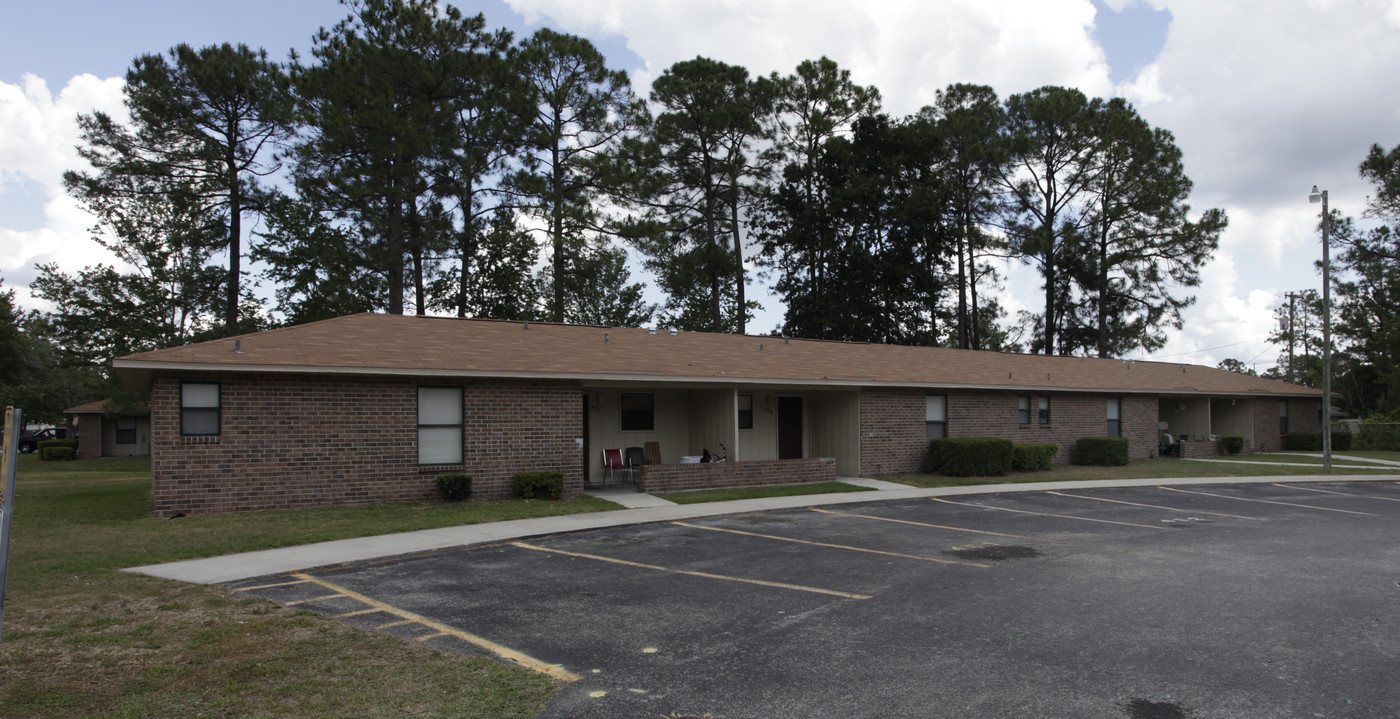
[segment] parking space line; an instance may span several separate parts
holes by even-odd
[[[401,617],[405,620],[402,624],[417,623],[435,630],[441,635],[449,635],[486,650],[498,656],[540,673],[565,681],[575,681],[581,677],[556,664],[547,664],[523,653],[409,611],[397,608],[383,602],[338,586],[325,580],[298,573],[291,575],[341,593],[369,606],[377,608],[387,613]],[[395,624],[391,623],[377,627],[382,629]]]
[[[346,597],[348,595],[341,593],[311,598],[291,601],[283,603],[284,606],[293,606],[312,603],[316,603],[330,599]]]
[[[1033,537],[965,528],[899,519],[830,510],[814,507],[808,507],[811,511],[835,515],[861,518],[933,528],[943,529],[957,532],[981,534],[1002,537],[1035,541],[1059,541],[1057,540],[1045,540]]]
[[[673,520],[672,524],[680,526],[710,531],[722,532],[795,543],[896,557],[941,563],[971,566],[989,569],[990,565],[959,561],[879,550],[807,540],[798,539],[731,529],[692,524]]]
[[[446,632],[435,632],[437,633],[428,634],[413,638],[415,642],[424,642],[428,640],[445,636],[452,636]]]
[[[929,497],[930,500],[961,506],[969,506],[987,509],[1042,516],[1070,519],[1076,520],[1152,529],[1157,530],[1167,530],[1166,527],[1081,517],[1072,515],[1066,515],[983,505],[967,502],[955,502],[936,497]]]
[[[1082,499],[1099,501],[1173,511],[1197,514],[1202,514],[1255,521],[1263,521],[1262,518],[1199,510],[1185,509],[1145,503],[1134,502],[1082,495],[1070,494],[1048,490],[1044,493],[1060,496]]]
[[[512,546],[543,552],[590,559],[650,570],[729,581],[822,594],[851,599],[870,599],[873,595],[856,594],[814,587],[738,577],[664,567],[597,555],[562,550],[519,542],[510,542]]]
[[[242,592],[296,585],[306,583],[306,580],[296,580],[267,584],[236,588],[232,591]]]
[[[1305,490],[1320,493],[1337,495],[1356,498],[1381,500],[1386,501],[1395,501],[1400,502],[1400,498],[1384,497],[1375,497],[1367,495],[1361,495],[1331,490],[1327,490],[1291,484],[1275,483],[1273,485],[1283,488]]]
[[[394,621],[381,624],[374,627],[376,630],[380,629],[384,629],[418,623],[415,620],[411,619],[404,619],[402,620]]]
[[[1376,516],[1370,513],[1309,505],[1276,501],[1238,497],[1163,486],[1158,486],[1159,489],[1177,492],[1194,494],[1242,501],[1263,503],[1334,512],[1360,515],[1365,516]]]

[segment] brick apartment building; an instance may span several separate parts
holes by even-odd
[[[653,461],[635,473],[642,491],[802,481],[919,471],[930,437],[988,436],[1059,445],[1056,462],[1067,462],[1073,442],[1084,436],[1125,435],[1133,458],[1156,454],[1162,425],[1183,442],[1187,457],[1219,453],[1218,435],[1242,435],[1249,451],[1279,448],[1287,431],[1318,431],[1322,423],[1318,390],[1197,365],[1035,355],[626,328],[362,314],[119,358],[113,366],[126,386],[149,390],[154,510],[167,515],[431,498],[434,475],[455,470],[472,474],[477,495],[506,495],[516,471],[560,470],[570,495],[613,474],[603,464],[603,450],[650,447]],[[718,454],[723,445],[728,463],[691,464],[705,450]]]

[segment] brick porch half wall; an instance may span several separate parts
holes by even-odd
[[[805,458],[785,460],[757,460],[715,463],[647,465],[642,466],[638,486],[639,491],[649,493],[663,493],[699,489],[725,488],[832,481],[836,479],[835,460],[831,458]]]
[[[152,501],[155,513],[162,516],[318,506],[385,501],[436,500],[435,475],[459,471],[473,475],[474,496],[509,496],[513,474],[523,471],[559,471],[565,475],[566,497],[582,491],[582,455],[575,439],[582,437],[581,388],[566,381],[468,380],[287,375],[207,375],[196,373],[158,373],[153,382],[151,400]],[[417,387],[464,386],[464,464],[448,466],[417,465]],[[211,437],[180,436],[180,382],[218,382],[221,386],[221,434]]]

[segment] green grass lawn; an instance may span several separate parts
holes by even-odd
[[[1134,459],[1128,466],[1105,467],[1066,465],[1055,465],[1051,470],[1010,474],[1000,477],[953,477],[931,474],[909,474],[882,476],[881,479],[922,487],[939,487],[1015,483],[1146,478],[1163,479],[1182,477],[1229,477],[1316,474],[1320,468],[1316,465],[1299,463],[1297,467],[1236,463],[1196,462],[1171,458]],[[1335,469],[1334,474],[1371,474],[1373,470],[1347,470]],[[1271,461],[1282,454],[1254,455],[1265,461]]]
[[[311,612],[291,610],[215,588],[118,572],[123,567],[326,540],[488,521],[614,509],[616,504],[587,496],[562,502],[513,500],[384,504],[159,519],[149,515],[149,459],[108,459],[41,463],[29,454],[20,458],[0,659],[0,717],[338,717],[351,716],[534,717],[556,690],[549,678],[490,660],[451,653],[352,627]]]
[[[681,492],[657,495],[679,504],[687,504],[737,500],[767,497],[869,491],[874,489],[838,482],[820,482],[807,484],[748,487]]]

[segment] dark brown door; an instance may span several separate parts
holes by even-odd
[[[791,397],[779,396],[778,401],[778,449],[779,459],[795,459],[803,457],[803,405],[801,397]]]
[[[582,398],[582,432],[583,444],[582,448],[583,470],[583,477],[586,484],[591,482],[590,469],[590,458],[589,453],[590,447],[588,439],[590,434],[589,430],[590,418],[590,410],[589,397],[585,394]]]

